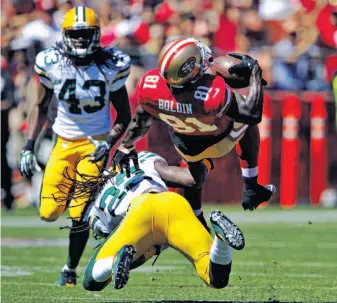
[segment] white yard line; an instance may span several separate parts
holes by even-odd
[[[69,297],[71,296],[63,297],[58,296],[51,299],[55,299],[53,302],[57,300],[65,301],[70,302],[74,300],[77,300],[92,301],[96,298],[80,297]],[[21,296],[20,294],[20,299],[29,299],[35,301],[39,301],[42,299],[46,301],[44,302],[50,302],[51,298],[50,297],[34,296]],[[53,287],[56,287],[54,283]],[[111,302],[110,299],[109,302]],[[122,299],[121,303],[123,301]],[[30,302],[32,302],[31,300]]]
[[[26,276],[32,275],[35,273],[44,273],[57,272],[60,267],[50,267],[28,266],[0,266],[2,277]],[[259,272],[245,271],[239,272],[235,271],[231,272],[232,276],[239,276],[270,277],[277,277],[300,278],[332,278],[333,274],[300,273],[296,273],[274,272],[267,273]],[[135,273],[152,273],[164,271],[181,272],[187,269],[183,266],[169,266],[159,265],[155,266],[145,265],[140,267],[133,271]],[[78,272],[83,272],[83,268],[79,268]]]
[[[239,275],[245,277],[243,276],[263,277],[278,277],[297,278],[315,278],[313,279],[322,278],[328,278],[332,276],[332,274],[330,275],[317,274],[295,273],[283,273],[285,272],[279,273],[274,273],[276,272],[271,273],[267,273],[255,272],[254,272],[249,271],[240,273],[236,272],[232,272],[231,275]]]
[[[35,273],[54,273],[60,270],[59,266],[52,267],[48,266],[47,267],[35,266],[16,266],[0,265],[1,275],[4,277],[27,276],[32,275]],[[185,266],[172,266],[160,265],[156,266],[144,265],[136,269],[132,272],[143,273],[151,273],[163,271],[171,271],[175,270],[176,271],[185,270]],[[85,269],[81,267],[76,269],[78,273],[83,273]]]
[[[237,224],[245,224],[284,223],[301,224],[311,222],[311,224],[320,223],[337,222],[337,209],[332,209],[328,210],[320,210],[316,212],[311,210],[297,210],[292,212],[288,210],[275,212],[256,211],[252,212],[236,211],[230,211],[226,214]],[[61,226],[70,225],[71,223],[70,219],[62,218],[54,222],[49,222],[49,223],[42,221],[37,217],[5,217],[1,219],[1,226],[6,227],[26,227],[57,228]],[[226,212],[225,207],[222,211]]]
[[[68,239],[64,238],[1,238],[1,247],[19,248],[26,247],[63,247],[68,246]],[[337,249],[337,243],[326,242],[310,243],[289,242],[277,241],[250,241],[247,245],[250,249],[255,247],[272,249],[270,248],[299,248],[303,249],[307,248],[326,249]],[[91,246],[96,246],[101,242],[93,240],[89,240],[88,245]]]
[[[28,247],[64,247],[68,246],[69,242],[69,240],[65,238],[2,238],[1,241],[1,247],[19,248]],[[89,246],[95,246],[99,244],[100,243],[93,240],[89,240],[88,245]]]
[[[234,266],[248,266],[257,267],[273,265],[280,267],[309,268],[322,268],[327,267],[331,269],[337,268],[337,263],[333,262],[303,262],[281,261],[268,260],[262,261],[234,261]],[[155,269],[161,267],[170,270],[170,268],[184,268],[187,266],[191,266],[190,262],[186,260],[170,260],[170,261],[161,259],[157,262],[160,264],[153,266],[148,266]],[[20,266],[20,269],[25,270],[32,270],[41,271],[45,270],[52,271],[59,268],[59,266],[48,266],[49,264],[46,266],[34,266],[24,265]],[[2,256],[3,264],[7,261],[22,261],[22,257],[14,256]],[[40,262],[47,262],[54,263],[60,262],[58,258],[39,257],[38,260]],[[31,257],[25,257],[25,261],[37,261],[37,258]],[[84,267],[78,267],[79,271],[84,271]]]
[[[249,248],[255,247],[270,248],[310,248],[310,247],[326,249],[337,249],[337,243],[326,242],[312,243],[292,242],[272,241],[259,242],[257,241],[250,241],[249,246]]]
[[[314,288],[311,286],[307,286],[309,287],[303,286],[276,286],[272,285],[262,286],[255,286],[248,285],[250,286],[240,285],[229,285],[228,288],[236,289],[240,289],[244,288],[251,289],[252,287],[255,289],[267,289],[271,287],[274,289],[306,289],[311,290]],[[24,283],[26,284],[24,285],[33,285],[42,286],[55,287],[55,283],[36,282],[28,281]],[[337,290],[337,287],[319,286],[315,286],[315,289],[336,290]],[[22,285],[22,283],[13,281],[14,282],[3,281],[2,284],[5,285]],[[66,298],[71,299],[71,296]],[[85,299],[90,299],[88,298],[82,298]],[[44,297],[40,297],[38,298],[42,298]],[[22,298],[22,296],[19,297]]]
[[[277,262],[276,266],[295,267],[323,267],[328,266],[331,268],[337,268],[337,263],[335,262],[304,262],[298,263],[300,262],[282,261],[275,261]],[[234,261],[235,266],[236,265],[249,266],[264,266],[269,265],[273,263],[273,261],[244,261],[236,262]]]

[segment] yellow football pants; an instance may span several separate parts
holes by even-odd
[[[96,251],[89,262],[85,271],[83,284],[86,289],[93,290],[101,290],[111,281],[112,275],[112,267],[113,259],[117,252],[125,245],[133,245],[137,251],[134,260],[145,254],[149,254],[149,250],[155,245],[159,245],[168,244],[184,255],[194,266],[201,279],[209,286],[211,286],[209,273],[210,255],[210,250],[212,245],[213,239],[196,217],[190,205],[187,200],[178,194],[171,192],[148,194],[143,194],[132,200],[130,207],[125,217],[119,227],[106,240]]]
[[[99,170],[97,166],[102,166],[104,162],[104,159],[96,164],[89,162],[87,158],[79,162],[79,160],[93,152],[95,148],[93,144],[86,138],[74,140],[72,141],[61,137],[57,137],[56,142],[52,151],[45,170],[42,185],[40,201],[40,217],[46,221],[55,221],[65,210],[68,205],[69,211],[69,215],[76,221],[80,221],[87,202],[87,199],[78,199],[70,201],[66,199],[73,183],[64,176],[65,168],[68,167],[67,172],[72,179],[81,180],[81,176],[75,173],[76,168],[80,173],[90,175],[99,175]],[[106,135],[95,136],[94,139],[104,139]]]

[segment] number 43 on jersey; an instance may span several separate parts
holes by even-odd
[[[70,113],[75,114],[82,114],[82,111],[80,107],[80,100],[76,96],[76,88],[81,86],[76,85],[76,79],[66,79],[58,96],[59,100],[65,101],[69,105],[69,109]],[[100,80],[86,80],[81,88],[84,90],[89,90],[94,87],[98,88],[99,93],[91,102],[91,104],[87,104],[83,106],[84,112],[89,113],[94,113],[102,109],[105,105],[106,85],[104,81]],[[68,93],[68,98],[65,97]]]

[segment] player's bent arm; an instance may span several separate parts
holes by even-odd
[[[256,64],[253,69],[250,79],[249,92],[246,98],[236,91],[234,89],[232,96],[231,104],[226,113],[227,117],[234,121],[243,123],[253,125],[260,123],[262,119],[263,101],[263,87],[261,83],[262,75],[262,71],[258,64]]]
[[[115,108],[117,115],[114,125],[111,131],[109,136],[108,141],[111,147],[119,140],[126,130],[131,120],[131,114],[129,100],[127,91],[125,86],[114,92],[110,92],[110,99],[114,108]]]
[[[138,106],[135,116],[132,119],[128,127],[124,138],[122,142],[122,145],[127,148],[131,148],[136,141],[145,135],[148,131],[152,123],[153,119],[153,117],[140,106]]]
[[[159,159],[155,161],[154,166],[156,170],[159,174],[161,178],[167,185],[167,186],[175,188],[188,187],[193,187],[197,184],[196,183],[191,173],[190,172],[189,168],[183,168],[176,166],[171,166],[165,161]]]
[[[204,182],[210,170],[212,170],[214,166],[212,160],[207,158],[199,162],[189,163],[189,168],[183,168],[175,166],[169,166],[165,160],[156,159],[155,164],[155,168],[164,182],[170,187],[179,188],[183,188],[200,187]]]
[[[48,88],[48,87],[41,83],[39,84],[37,100],[33,107],[31,114],[30,114],[28,123],[29,125],[26,144],[32,145],[32,148],[37,138],[43,127],[47,117],[48,108],[53,96],[53,89]]]

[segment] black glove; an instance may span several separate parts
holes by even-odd
[[[271,185],[263,186],[257,183],[257,177],[247,178],[249,177],[243,177],[243,193],[242,206],[244,210],[248,210],[252,211],[257,208],[260,204],[264,202],[268,202],[274,195],[276,191],[275,185]]]
[[[127,177],[130,177],[130,160],[132,160],[134,165],[137,170],[139,170],[138,155],[135,149],[134,148],[128,151],[125,147],[122,151],[119,147],[119,149],[117,149],[113,157],[113,169],[115,170],[117,165],[121,173],[123,173],[125,168]]]
[[[248,55],[244,55],[236,53],[229,53],[228,55],[240,60],[241,60],[241,62],[237,64],[234,65],[228,69],[229,74],[234,74],[245,79],[249,79],[254,66],[255,65],[259,62]],[[265,81],[262,77],[261,81],[261,85],[265,86],[267,85],[266,79]]]

